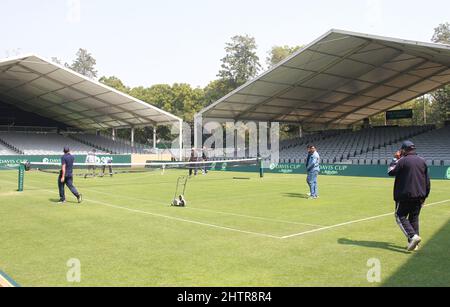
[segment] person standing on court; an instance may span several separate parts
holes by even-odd
[[[189,169],[189,176],[192,176],[193,172],[196,177],[198,172],[198,167],[196,163],[193,162],[198,162],[198,158],[197,154],[196,149],[192,149],[191,152],[190,158],[189,160],[190,164],[188,165]]]
[[[306,163],[307,177],[307,182],[310,189],[310,194],[309,192],[310,199],[316,199],[319,197],[318,192],[318,177],[320,170],[320,156],[316,149],[315,145],[308,145],[307,149],[308,151],[308,155]]]
[[[394,199],[396,203],[396,208],[395,215],[397,223],[407,238],[408,242],[407,251],[417,250],[422,240],[419,230],[419,219],[422,208],[431,191],[431,185],[428,171],[428,167],[424,159],[418,156],[416,152],[416,146],[410,141],[405,141],[402,145],[400,153],[396,153],[396,157],[389,167],[389,176],[395,176],[394,195]]]
[[[208,161],[208,157],[207,148],[205,147],[203,147],[202,152],[202,162],[207,162]],[[203,175],[209,174],[208,173],[208,165],[205,163],[203,165],[202,171]]]
[[[82,203],[82,196],[73,185],[73,176],[74,156],[70,155],[70,150],[67,146],[64,149],[64,154],[61,158],[61,169],[60,174],[58,178],[58,185],[60,197],[59,203],[63,204],[66,202],[65,193],[65,187],[66,185],[77,199],[78,203]]]
[[[110,177],[113,177],[112,160],[112,158],[110,157],[106,157],[103,162],[102,168],[102,172],[101,177],[103,177],[105,176],[106,168],[108,165],[109,173]]]
[[[91,151],[90,151],[86,157],[85,163],[87,164],[87,168],[88,168],[87,172],[84,177],[85,179],[89,176],[96,177],[96,169],[97,161],[96,150],[94,149]]]

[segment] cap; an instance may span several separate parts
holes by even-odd
[[[402,145],[401,149],[403,150],[412,149],[416,149],[416,147],[414,143],[410,141],[404,141],[402,144]]]

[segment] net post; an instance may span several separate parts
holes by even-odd
[[[24,183],[25,169],[25,165],[22,163],[20,163],[18,169],[18,192],[23,192],[24,188]]]
[[[259,155],[258,160],[258,164],[259,168],[260,178],[264,178],[264,174],[263,161],[261,157]]]

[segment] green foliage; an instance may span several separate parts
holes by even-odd
[[[432,95],[433,99],[434,99],[433,103],[434,111],[438,118],[437,121],[440,123],[450,119],[450,85],[436,91]],[[440,24],[435,30],[432,40],[434,43],[450,44],[450,23],[446,22],[447,23]]]
[[[62,65],[63,65],[61,60],[59,58],[55,57],[51,57],[51,61],[57,64]]]
[[[271,50],[268,52],[268,56],[266,59],[267,64],[270,68],[276,65],[283,60],[297,51],[302,47],[300,46],[295,46],[293,47],[285,45],[286,46],[273,46]]]
[[[75,71],[89,78],[96,78],[97,76],[97,70],[95,69],[96,61],[90,53],[85,49],[80,48],[77,53],[76,55],[77,57],[74,62],[70,65],[66,64],[66,66]]]
[[[432,93],[431,95],[433,98],[433,114],[437,117],[435,121],[441,124],[445,121],[450,119],[450,86],[447,85],[447,86],[440,89]]]
[[[124,85],[122,81],[118,78],[114,76],[110,76],[112,77],[103,77],[99,79],[99,83],[100,82],[113,88],[127,94],[129,93],[130,89]]]
[[[386,123],[389,125],[394,125],[405,126],[414,125],[435,124],[437,121],[433,108],[433,104],[431,100],[427,97],[422,97],[417,99],[410,101],[397,107],[390,109],[392,110],[409,109],[413,109],[413,118],[409,119],[391,120]],[[380,126],[385,124],[385,111],[383,113],[370,117],[370,122],[372,126]]]
[[[436,28],[434,30],[434,34],[432,38],[432,41],[436,43],[450,44],[450,23],[446,22],[446,23],[441,24]]]
[[[205,99],[204,97],[205,102],[205,106],[207,106],[218,100],[226,95],[236,89],[229,82],[225,80],[219,79],[220,80],[215,80],[211,82],[205,87],[204,91]]]
[[[244,36],[238,35],[231,38],[231,42],[228,42],[225,47],[226,55],[221,61],[222,62],[221,69],[218,74],[218,77],[225,81],[229,82],[231,87],[236,88],[257,76],[262,67],[259,62],[259,58],[256,53],[257,47],[255,38],[246,35]]]

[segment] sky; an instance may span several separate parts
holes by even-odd
[[[78,49],[85,48],[96,58],[99,76],[118,76],[127,86],[148,86],[165,83],[188,83],[194,86],[204,87],[215,78],[220,68],[220,59],[225,56],[224,45],[235,35],[249,35],[255,37],[261,62],[265,66],[268,51],[275,45],[306,45],[331,29],[338,29],[429,42],[436,27],[441,23],[450,22],[450,1],[446,0],[339,0],[317,0],[313,1],[293,0],[190,0],[126,0],[0,0],[0,10],[2,17],[0,21],[0,58],[27,53],[35,53],[47,58],[56,57],[65,62],[72,62]]]

